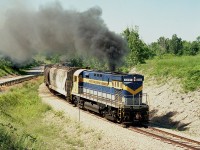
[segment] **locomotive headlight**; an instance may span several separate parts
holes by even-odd
[[[142,117],[140,112],[137,112],[135,117],[136,117],[137,120],[140,120]]]
[[[125,103],[125,98],[123,96],[122,100],[122,103]]]
[[[136,81],[136,77],[135,76],[133,80]]]

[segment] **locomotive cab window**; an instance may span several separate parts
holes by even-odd
[[[86,73],[85,76],[87,78],[89,78],[89,73]]]
[[[112,86],[116,88],[122,88],[122,83],[118,81],[112,81]]]

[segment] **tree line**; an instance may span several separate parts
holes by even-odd
[[[152,58],[156,56],[161,57],[166,54],[170,54],[178,56],[185,55],[192,55],[192,56],[196,55],[200,53],[200,36],[197,37],[195,41],[190,42],[190,41],[183,40],[175,34],[170,38],[165,38],[167,37],[162,36],[155,42],[150,43],[152,44],[147,44],[142,40],[141,39],[138,32],[138,27],[134,28],[127,28],[123,31],[122,36],[127,40],[129,48],[129,52],[127,57],[125,58],[126,62],[125,61],[126,66],[130,67],[139,63],[144,63],[146,59]]]

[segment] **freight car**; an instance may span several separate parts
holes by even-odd
[[[144,100],[144,95],[142,92],[144,76],[137,74],[126,74],[110,72],[103,72],[77,68],[75,67],[71,67],[50,65],[45,67],[44,74],[44,82],[50,89],[55,91],[63,95],[72,103],[76,106],[79,106],[80,108],[89,110],[100,114],[106,118],[110,120],[128,125],[136,123],[148,123],[149,119],[149,107],[147,104],[147,99]]]

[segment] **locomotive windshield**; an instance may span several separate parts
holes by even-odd
[[[143,83],[144,77],[141,75],[136,74],[134,75],[130,75],[124,76],[123,81],[124,86],[123,91],[124,101],[125,105],[141,105],[142,103],[142,93]]]

